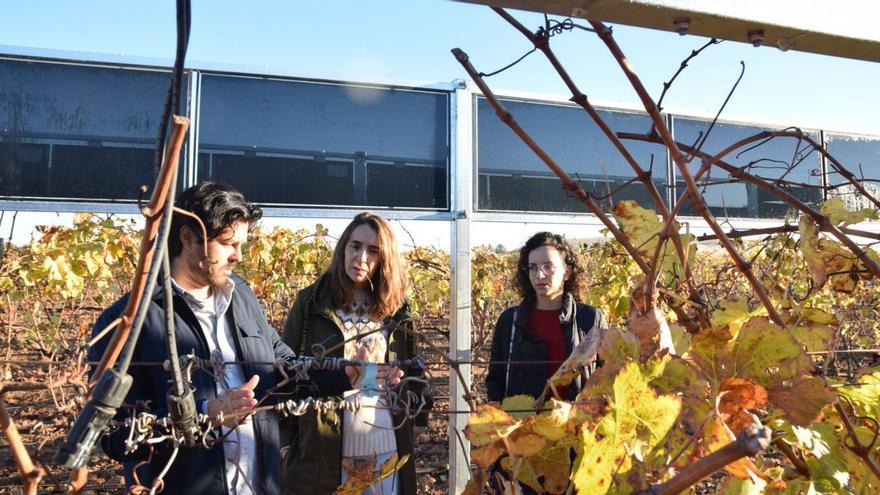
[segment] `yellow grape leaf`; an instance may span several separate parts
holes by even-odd
[[[783,410],[787,419],[794,425],[801,426],[807,426],[817,419],[824,408],[837,400],[837,393],[826,385],[821,378],[806,375],[797,377],[788,382],[780,383],[770,387],[768,391],[770,395],[770,402],[773,406]]]
[[[612,328],[609,328],[602,331],[602,338],[598,352],[604,362],[603,367],[611,366],[613,368],[617,369],[632,361],[636,361],[640,358],[639,345],[639,340],[632,333],[620,331]]]
[[[844,493],[875,494],[878,486],[876,478],[856,455],[838,438],[838,432],[846,438],[846,434],[841,419],[835,415],[830,415],[807,427],[798,427],[784,422],[773,427],[783,432],[783,440],[792,445],[795,450],[801,451],[811,472],[812,492],[808,491],[797,492],[792,490],[778,493]],[[861,483],[867,480],[860,475],[866,475],[870,481],[865,486]],[[873,434],[869,434],[868,442]]]
[[[723,380],[733,375],[729,369],[730,351],[734,344],[728,327],[721,328],[711,327],[694,335],[692,339],[691,352],[691,359],[704,376],[710,382],[712,390],[717,390]]]
[[[602,396],[584,397],[583,393],[578,395],[574,404],[569,414],[569,420],[566,426],[567,435],[561,442],[575,437],[583,424],[588,422],[593,423],[595,419],[600,417],[606,413],[608,408],[608,400],[606,396]]]
[[[682,418],[683,423],[689,427],[691,431],[696,431],[703,422],[706,416],[713,411],[713,404],[708,399],[709,385],[698,373],[697,369],[689,362],[672,355],[665,366],[661,375],[651,380],[651,384],[660,394],[671,393],[679,395],[684,403]]]
[[[730,376],[746,378],[765,387],[780,381],[789,379],[809,373],[813,370],[812,362],[789,332],[771,322],[768,317],[752,317],[744,324],[735,341],[730,357]]]
[[[880,369],[876,368],[872,368],[864,371],[859,377],[856,383],[851,385],[847,384],[837,388],[837,392],[851,401],[855,407],[858,415],[876,418],[880,418]]]
[[[398,459],[398,455],[395,453],[379,467],[378,473],[375,472],[376,461],[358,462],[346,469],[349,478],[334,492],[334,495],[360,495],[363,491],[368,489],[372,484],[385,479],[397,472],[404,466],[409,459],[409,455],[405,455]]]
[[[506,438],[506,444],[511,455],[522,457],[530,457],[535,455],[546,447],[547,440],[532,430],[529,423],[526,423],[512,431]]]
[[[700,377],[695,369],[688,361],[674,356],[669,356],[667,361],[664,366],[660,375],[652,379],[650,383],[661,393],[668,393],[679,392],[685,396],[701,398],[705,398],[708,390],[708,386],[705,380]]]
[[[636,363],[629,363],[618,376],[613,387],[614,394],[612,398],[613,404],[610,413],[614,415],[617,429],[616,438],[623,439],[648,436],[648,445],[652,447],[662,439],[673,425],[678,416],[681,406],[681,400],[670,395],[658,396],[650,386]]]
[[[761,306],[754,311],[749,311],[748,306],[748,300],[741,297],[733,297],[720,302],[719,308],[712,313],[711,320],[712,325],[718,327],[729,327],[731,336],[735,338],[744,323],[754,316],[767,315],[767,309]]]
[[[654,257],[660,240],[658,235],[663,227],[655,212],[641,207],[634,200],[624,200],[616,203],[613,209],[613,213],[624,233],[629,239],[631,243],[649,263]],[[683,278],[684,269],[671,239],[667,239],[660,248],[657,271],[661,281],[665,285],[670,286]],[[686,260],[690,265],[696,254],[696,246],[695,237],[691,234],[681,234],[681,240],[685,253]],[[681,226],[675,222],[672,228],[677,232]]]
[[[819,237],[818,230],[813,222],[807,217],[802,217],[799,224],[799,230],[800,238],[799,245],[805,261],[810,271],[814,287],[818,289],[823,287],[830,275],[833,289],[840,292],[849,293],[854,291],[859,280],[859,276],[856,272],[861,266],[860,260],[851,252],[840,244],[834,241]]]
[[[817,324],[826,325],[837,324],[838,322],[836,316],[818,308],[807,308],[798,306],[794,306],[793,310],[799,318],[805,321]]]
[[[760,495],[764,494],[767,483],[759,478],[753,479],[728,478],[720,488],[718,493],[722,495]]]
[[[622,443],[615,443],[611,437],[605,437],[598,441],[590,428],[583,428],[580,434],[581,448],[575,462],[571,477],[577,493],[602,495],[607,494],[612,487],[614,474],[618,472],[624,472],[630,468],[631,459]]]
[[[535,456],[530,459],[533,468],[536,475],[540,480],[543,476],[543,487],[544,491],[550,494],[560,494],[565,493],[568,487],[571,474],[571,449],[566,446],[553,446],[543,450]]]
[[[379,480],[382,480],[399,471],[408,461],[410,456],[407,454],[399,458],[397,453],[394,453],[389,459],[384,462],[380,468],[380,476]]]
[[[721,385],[717,402],[718,411],[721,417],[730,430],[736,435],[753,423],[750,410],[762,409],[768,405],[768,392],[764,387],[748,380],[737,378],[728,378]]]
[[[663,441],[677,420],[681,407],[681,399],[670,395],[658,395],[650,386],[638,363],[631,362],[622,369],[614,381],[611,408],[593,430],[585,423],[581,426],[579,455],[572,478],[579,493],[607,493],[616,472],[623,480],[633,465],[626,446],[640,443],[642,452],[650,452]]]
[[[577,397],[578,401],[588,400],[589,398],[612,394],[612,387],[619,370],[626,364],[639,359],[640,347],[638,339],[631,333],[625,332],[612,328],[602,329],[602,338],[599,348],[598,354],[603,361],[603,366],[599,367],[588,379]]]
[[[657,242],[657,238],[661,225],[657,215],[654,211],[643,208],[632,200],[624,200],[616,203],[613,210],[614,215],[632,244],[636,248],[645,256],[650,258],[653,254]]]
[[[476,411],[469,414],[467,426],[465,428],[465,436],[472,444],[479,447],[501,439],[509,433],[509,428],[514,424],[514,420],[511,415],[499,408],[491,404],[483,404],[478,406]]]
[[[535,414],[535,399],[531,396],[524,394],[520,394],[512,396],[505,397],[502,402],[501,406],[504,411],[509,413],[514,419],[522,419]]]
[[[845,226],[858,223],[867,220],[874,220],[878,219],[878,210],[871,208],[865,208],[853,211],[850,211],[846,209],[843,199],[839,195],[828,199],[821,204],[819,211],[820,214],[827,216],[832,223],[839,226]]]
[[[834,338],[835,330],[831,325],[815,324],[813,325],[806,325],[796,326],[791,329],[793,335],[799,342],[805,346],[808,352],[824,351],[829,350]]]
[[[683,325],[676,324],[670,324],[670,331],[672,338],[672,346],[675,350],[677,355],[683,357],[687,357],[690,351],[692,338],[690,334]]]
[[[602,337],[602,332],[598,331],[594,329],[587,334],[585,339],[580,342],[548,381],[549,383],[558,388],[568,386],[574,378],[578,376],[578,370],[582,367],[592,364],[596,359],[598,350]]]
[[[538,492],[542,491],[540,483],[536,475],[533,467],[529,460],[521,457],[504,457],[501,462],[502,467],[510,474],[511,478],[520,481]]]
[[[487,469],[505,452],[505,448],[502,439],[478,448],[472,449],[471,454],[471,459],[476,465],[485,470]]]
[[[827,279],[825,263],[822,255],[819,250],[819,245],[818,230],[815,225],[811,220],[804,216],[799,220],[799,233],[800,239],[798,243],[807,265],[810,272],[813,284],[816,289],[821,288],[825,283]]]
[[[557,441],[567,435],[567,427],[572,409],[571,403],[559,401],[555,399],[550,399],[544,406],[553,410],[544,412],[535,417],[532,423],[532,429],[536,433],[551,441]]]

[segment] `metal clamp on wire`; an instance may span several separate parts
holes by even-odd
[[[199,429],[197,423],[196,407],[192,387],[186,386],[183,395],[180,396],[175,393],[173,389],[169,389],[166,395],[166,401],[169,417],[176,433],[185,447],[195,447],[199,439]]]
[[[55,463],[70,468],[79,468],[86,465],[92,452],[109,425],[117,410],[122,404],[125,397],[132,385],[132,377],[127,374],[120,374],[117,370],[110,368],[103,372],[93,391],[92,399],[88,401],[56,454]]]
[[[310,357],[296,356],[288,356],[276,362],[275,367],[286,380],[292,376],[295,381],[305,381],[309,380],[309,371],[332,371],[342,369],[348,365],[358,364],[357,362],[345,360],[340,358],[322,358],[318,359]]]

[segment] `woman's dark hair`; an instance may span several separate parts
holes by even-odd
[[[536,300],[536,294],[529,277],[529,254],[534,250],[542,246],[546,246],[554,248],[559,252],[568,270],[569,275],[563,284],[564,292],[570,293],[576,300],[580,300],[581,293],[584,283],[585,272],[579,261],[577,254],[573,247],[559,235],[548,232],[538,232],[528,239],[519,252],[516,273],[513,282],[515,288],[522,298],[531,301]]]
[[[208,240],[214,239],[227,228],[238,222],[247,222],[251,228],[262,216],[262,210],[246,200],[242,193],[231,186],[215,182],[205,181],[189,188],[178,195],[174,205],[178,208],[192,213],[203,221]],[[195,219],[175,211],[172,220],[171,229],[168,241],[169,257],[173,258],[178,256],[182,253],[181,229],[185,226],[189,228],[200,238],[203,231]]]

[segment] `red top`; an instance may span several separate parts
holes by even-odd
[[[561,308],[553,310],[544,310],[533,307],[529,310],[528,319],[528,333],[535,340],[545,341],[547,366],[548,378],[554,374],[561,364],[568,356],[568,351],[560,323]],[[562,399],[568,399],[568,389],[566,387],[557,390]]]

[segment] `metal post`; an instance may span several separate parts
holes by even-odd
[[[190,70],[187,82],[189,83],[188,89],[186,110],[187,115],[191,122],[186,145],[186,161],[183,166],[179,171],[179,176],[178,183],[185,189],[198,183],[199,163],[199,155],[200,107],[201,93],[200,95],[201,81],[201,72],[196,70]]]
[[[668,209],[673,209],[677,200],[677,169],[672,159],[671,154],[668,149],[664,145],[664,153],[666,169],[666,194]],[[666,122],[669,129],[673,136],[675,136],[675,119],[672,114],[666,114]]]
[[[473,208],[472,188],[474,179],[473,140],[473,97],[463,81],[451,95],[451,116],[450,120],[451,152],[450,190],[451,207],[456,216],[451,225],[450,257],[451,261],[450,302],[450,358],[457,360],[471,361],[471,298],[470,219]],[[469,478],[469,447],[466,442],[460,442],[467,419],[466,415],[450,414],[448,418],[449,430],[449,463],[448,494],[457,495],[462,492]],[[450,373],[450,388],[449,409],[454,410],[464,410],[468,407],[463,398],[463,390],[454,373]],[[471,384],[471,365],[459,367],[469,389]]]
[[[827,200],[829,191],[828,187],[831,182],[828,175],[828,164],[825,155],[820,154],[820,184],[822,188],[822,201]],[[825,130],[819,130],[819,141],[826,150],[828,149],[829,140]]]

